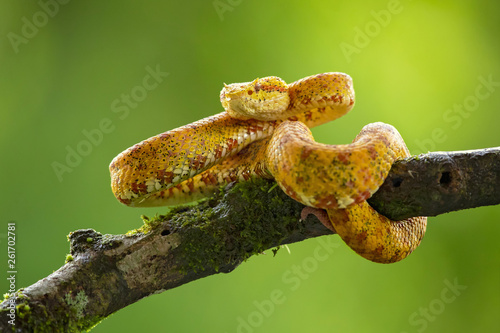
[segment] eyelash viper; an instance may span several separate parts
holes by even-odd
[[[394,161],[411,155],[395,127],[380,122],[366,125],[350,145],[328,145],[315,142],[309,128],[337,119],[351,110],[354,104],[355,94],[350,76],[342,73],[323,73],[304,78],[288,85],[280,78],[272,76],[248,82],[225,85],[220,96],[225,111],[147,139],[127,149],[114,158],[110,165],[112,191],[120,202],[128,206],[139,207],[172,205],[196,200],[211,195],[223,184],[234,181],[246,180],[255,175],[266,178],[274,178],[278,184],[289,196],[305,205],[326,211],[329,217],[326,221],[323,214],[316,214],[325,225],[338,233],[347,244],[360,255],[374,262],[388,263],[402,260],[419,245],[426,228],[426,217],[416,217],[401,221],[392,221],[373,210],[366,201],[383,183]],[[314,213],[314,209],[305,209],[303,214]]]

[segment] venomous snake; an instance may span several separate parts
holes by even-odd
[[[309,128],[337,119],[351,110],[354,104],[355,96],[351,77],[342,73],[323,73],[304,78],[288,85],[278,77],[267,77],[248,82],[225,85],[220,96],[225,111],[147,139],[127,149],[114,158],[110,165],[112,191],[121,203],[134,207],[163,206],[192,201],[211,195],[223,184],[234,181],[248,180],[252,176],[274,178],[282,190],[292,198],[312,208],[303,210],[303,218],[312,211],[328,227],[338,233],[347,244],[360,255],[374,262],[388,263],[402,260],[418,246],[425,232],[427,221],[425,217],[416,217],[401,221],[392,221],[376,212],[366,201],[383,183],[394,161],[411,155],[398,131],[390,125],[379,122],[366,125],[350,145],[328,145],[315,142]],[[329,214],[326,219],[323,209]]]

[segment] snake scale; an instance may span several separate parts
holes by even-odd
[[[127,149],[114,158],[110,165],[112,191],[120,202],[132,207],[164,206],[192,201],[211,195],[222,185],[230,182],[246,180],[253,176],[273,178],[287,195],[309,207],[303,211],[303,217],[312,212],[328,227],[338,233],[347,244],[360,255],[374,262],[388,263],[402,260],[418,246],[425,232],[427,221],[425,217],[416,217],[401,221],[392,221],[376,212],[366,201],[383,183],[394,161],[411,156],[401,136],[393,126],[379,122],[366,125],[352,143],[344,145],[329,145],[315,142],[309,129],[341,117],[352,109],[355,99],[351,76],[343,73],[333,72],[310,76],[287,85],[281,78],[272,76],[248,82],[225,85],[219,96],[225,111],[147,139]]]

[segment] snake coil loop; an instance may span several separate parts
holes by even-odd
[[[119,201],[128,206],[137,207],[171,205],[195,200],[212,194],[222,185],[232,181],[247,180],[253,175],[264,177],[271,175],[289,196],[305,205],[327,210],[329,221],[317,215],[328,228],[334,229],[355,252],[372,261],[384,263],[396,262],[406,257],[418,246],[426,230],[426,217],[416,217],[401,221],[392,221],[373,210],[366,201],[383,183],[394,161],[411,156],[402,138],[394,127],[380,122],[366,125],[352,143],[344,145],[328,145],[315,142],[309,128],[337,119],[352,109],[355,96],[351,77],[342,73],[323,73],[304,78],[288,85],[280,78],[272,76],[244,83],[225,85],[220,96],[222,104],[226,111],[150,138],[129,148],[114,158],[110,165],[112,191]]]

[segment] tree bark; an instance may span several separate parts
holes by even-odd
[[[311,214],[305,221],[300,220],[303,205],[287,197],[272,181],[254,179],[247,182],[228,185],[220,194],[194,205],[173,208],[168,214],[150,219],[143,217],[144,226],[124,235],[103,235],[91,229],[78,230],[70,234],[70,254],[68,262],[54,273],[30,286],[12,294],[0,304],[0,331],[30,332],[34,331],[77,332],[90,329],[112,313],[143,298],[213,274],[230,272],[250,256],[282,245],[332,233]],[[500,203],[500,147],[474,151],[430,153],[405,159],[395,164],[384,184],[369,201],[381,213],[396,220],[414,216],[432,216],[450,211]],[[11,304],[16,304],[13,313],[16,325],[11,325]]]
[[[448,212],[481,206],[496,205],[500,203],[500,147],[475,150],[446,152],[434,152],[411,157],[397,162],[393,165],[389,175],[382,186],[368,201],[378,212],[394,220],[401,220],[415,216],[434,216]]]

